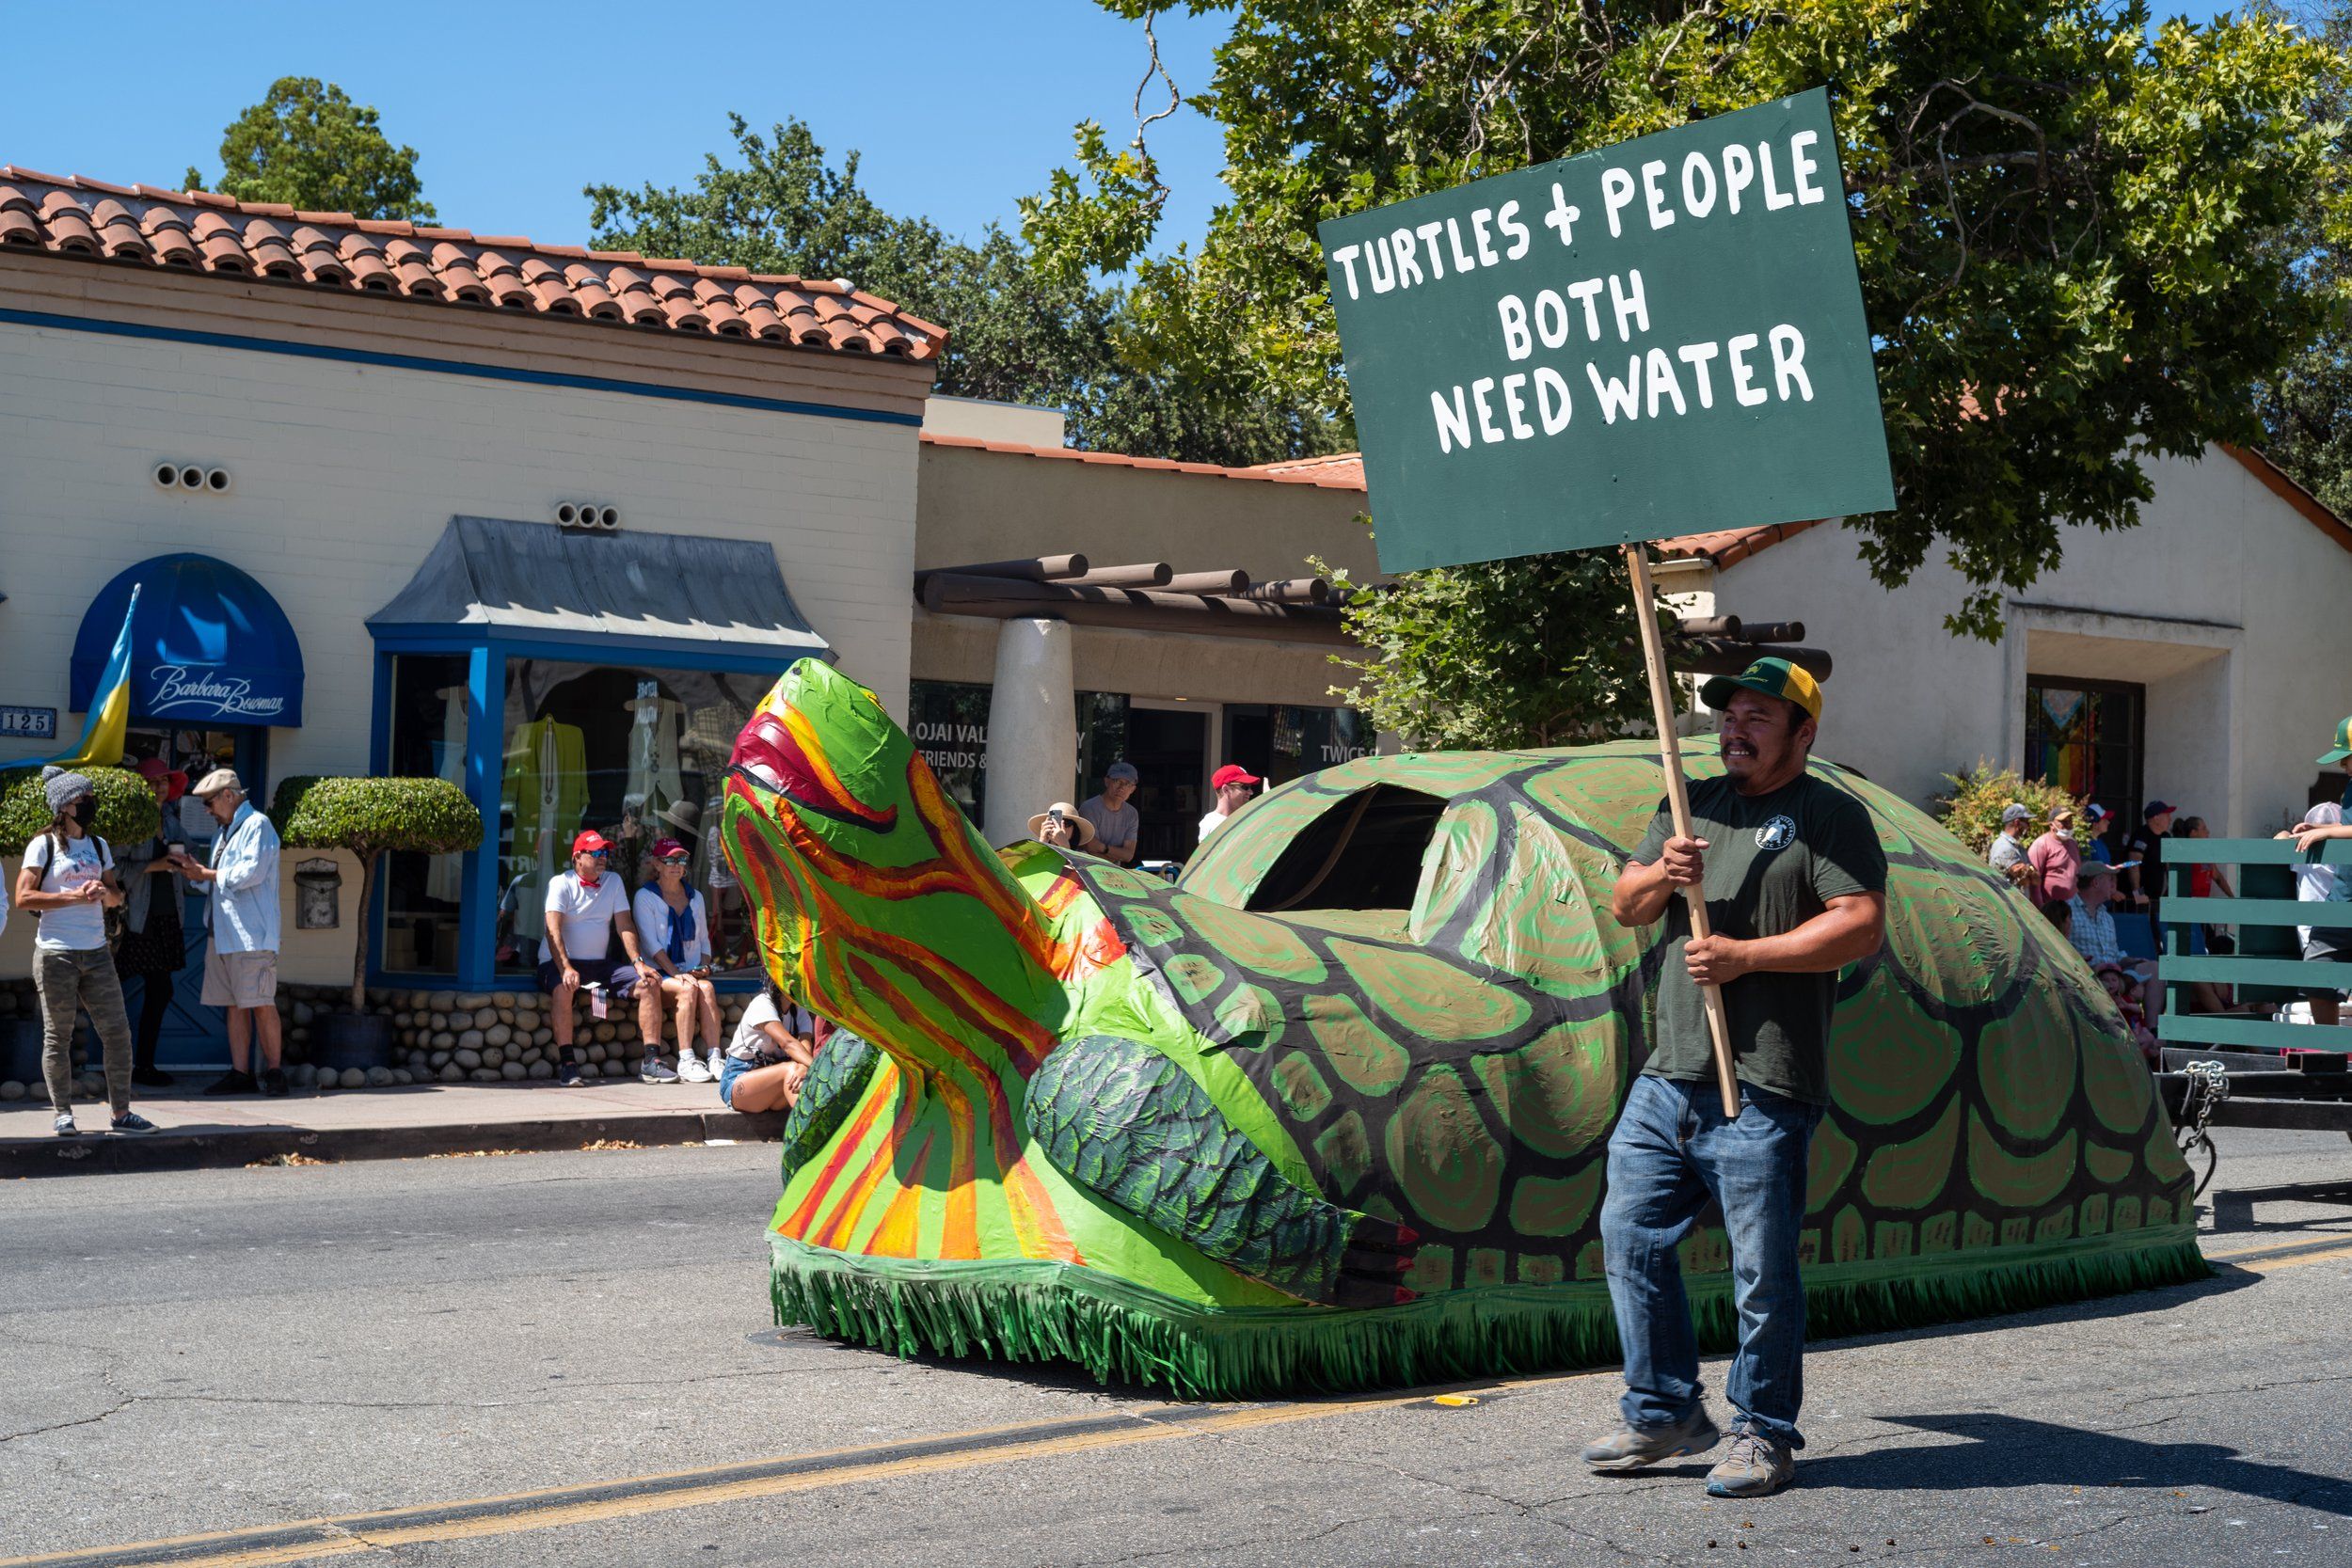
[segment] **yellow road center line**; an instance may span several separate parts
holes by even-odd
[[[1430,1390],[1371,1399],[1288,1403],[1240,1408],[1181,1421],[1156,1418],[1184,1407],[1162,1404],[1109,1413],[1134,1417],[1132,1426],[803,1471],[751,1477],[619,1497],[578,1498],[576,1493],[612,1486],[653,1485],[698,1472],[682,1472],[330,1518],[295,1521],[247,1529],[0,1560],[0,1568],[27,1568],[103,1560],[111,1568],[168,1563],[171,1568],[255,1568],[413,1544],[504,1535],[882,1481],[1072,1455],[1148,1442],[1239,1432],[1432,1402]],[[1558,1386],[1610,1373],[1581,1373],[1483,1386],[1488,1391]],[[402,1524],[391,1521],[438,1509],[487,1510],[466,1517]],[[253,1538],[298,1529],[336,1532],[296,1541],[249,1544]],[[979,1440],[1022,1429],[1002,1427],[914,1442]],[[847,1449],[763,1463],[794,1463],[856,1453]]]
[[[2308,1263],[2352,1258],[2352,1240],[2341,1245],[2237,1265],[2248,1272],[2265,1274]]]

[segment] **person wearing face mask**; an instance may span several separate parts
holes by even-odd
[[[282,1065],[281,1021],[276,1005],[278,955],[280,942],[279,838],[269,818],[252,805],[236,771],[219,768],[206,774],[192,790],[219,828],[204,863],[178,849],[174,861],[183,875],[207,896],[207,950],[199,1005],[224,1008],[232,1069],[204,1091],[212,1097],[251,1093],[283,1096],[289,1091]]]
[[[121,1133],[151,1133],[156,1128],[130,1108],[133,1041],[119,979],[108,946],[103,912],[123,903],[110,846],[90,830],[96,815],[95,786],[86,775],[52,766],[41,770],[44,794],[53,822],[28,845],[17,880],[15,904],[40,919],[35,944],[34,976],[43,1021],[43,1072],[58,1137],[78,1135],[72,1100],[72,1043],[78,1010],[87,1010],[102,1045],[113,1131]]]

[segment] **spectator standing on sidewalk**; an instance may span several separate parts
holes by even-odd
[[[2113,814],[2096,801],[2087,803],[2082,814],[2084,825],[2089,835],[2089,843],[2083,853],[2084,860],[2111,864],[2114,859],[2107,839]]]
[[[72,1048],[78,1011],[87,1009],[100,1039],[114,1132],[150,1133],[155,1127],[130,1108],[133,1045],[119,983],[108,947],[103,912],[123,903],[109,845],[89,830],[96,814],[95,787],[87,776],[53,766],[42,768],[44,797],[53,816],[51,824],[27,846],[17,881],[16,905],[40,918],[32,967],[43,1022],[43,1071],[58,1137],[78,1135],[72,1101]]]
[[[2053,901],[2070,901],[2076,895],[2083,860],[2073,832],[2074,814],[2070,807],[2060,806],[2052,812],[2047,831],[2034,840],[2026,854],[2031,872],[2027,890],[2036,902],[2045,905]]]
[[[2168,836],[2174,820],[2175,807],[2160,800],[2148,802],[2143,809],[2143,825],[2125,839],[2123,859],[2130,868],[2122,871],[2120,891],[2131,909],[2149,914],[2153,923],[2161,895],[2160,865],[2163,839]]]
[[[558,1075],[561,1084],[577,1086],[584,1083],[583,1063],[573,1046],[575,996],[582,986],[598,987],[612,1000],[628,1000],[640,984],[658,985],[660,973],[642,956],[627,894],[618,876],[609,869],[612,845],[593,828],[578,834],[573,842],[571,868],[550,879],[544,903],[545,916],[537,976],[539,989],[552,998],[552,1032],[559,1057]],[[658,1028],[647,1039],[639,1075],[647,1083],[675,1083],[678,1075],[660,1062]],[[626,956],[621,960],[609,956],[616,934]]]
[[[1079,804],[1078,812],[1093,829],[1098,843],[1093,852],[1121,866],[1134,863],[1136,857],[1140,824],[1139,810],[1130,802],[1139,784],[1139,772],[1132,763],[1122,760],[1114,762],[1105,769],[1101,792]]]
[[[691,851],[676,838],[663,838],[651,847],[655,881],[639,889],[633,899],[633,918],[644,953],[659,973],[658,980],[640,987],[640,1023],[650,1053],[659,1054],[665,1001],[674,1012],[677,1044],[677,1078],[688,1083],[716,1082],[722,1066],[722,1025],[714,986],[709,977],[712,951],[705,900],[688,882]],[[707,1066],[695,1042],[706,1041]]]
[[[185,792],[187,777],[156,756],[143,759],[136,768],[156,796],[160,816],[159,832],[143,844],[119,847],[117,860],[124,893],[121,929],[114,953],[119,978],[140,980],[141,1008],[135,1026],[132,1080],[134,1086],[157,1088],[172,1086],[175,1078],[156,1066],[161,1031],[175,994],[175,977],[186,961],[183,912],[185,886],[172,852],[175,845],[184,852],[185,838],[172,807]]]
[[[2031,818],[2031,810],[2022,803],[2011,802],[2003,809],[2000,830],[1988,847],[1988,863],[2016,886],[2024,886],[2031,874],[2025,831]]]
[[[2352,867],[2337,867],[2316,861],[2294,866],[2298,902],[2341,905],[2352,902]],[[2335,801],[2311,806],[2302,823],[2276,836],[2293,840],[2298,851],[2310,854],[2332,839],[2352,838],[2352,824],[2346,824],[2344,808]],[[2352,927],[2306,926],[2296,927],[2305,963],[2352,964]],[[2352,986],[2352,969],[2345,969],[2344,984],[2306,990],[2313,1024],[2333,1025],[2339,1022],[2343,991]]]
[[[1202,844],[1246,805],[1263,780],[1236,764],[1228,764],[1218,768],[1212,778],[1212,786],[1216,801],[1216,809],[1203,816],[1199,825],[1199,839]]]
[[[207,897],[208,940],[200,1005],[224,1007],[232,1070],[205,1090],[213,1097],[261,1091],[276,1097],[288,1093],[282,1066],[281,1022],[276,1005],[278,953],[280,945],[279,837],[269,818],[252,806],[235,771],[224,768],[206,773],[193,790],[220,828],[213,840],[207,863],[199,864],[182,848],[173,863]]]

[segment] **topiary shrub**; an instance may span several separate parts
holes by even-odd
[[[284,847],[302,849],[343,849],[359,862],[358,934],[356,940],[351,1011],[364,1013],[373,883],[379,858],[387,852],[461,853],[479,847],[485,832],[479,811],[457,785],[440,778],[354,778],[297,776],[280,782],[269,814]]]
[[[1954,835],[1981,855],[2000,831],[2002,810],[2013,801],[2025,804],[2034,815],[2028,838],[2046,831],[2051,813],[2063,806],[2076,813],[2074,838],[2087,849],[2091,838],[2081,816],[2084,802],[2059,787],[2043,782],[2024,780],[2015,770],[1997,768],[1982,760],[1966,775],[1946,775],[1952,790],[1933,800],[1935,815]]]
[[[138,844],[157,833],[161,816],[152,789],[139,774],[122,768],[89,767],[74,769],[92,780],[99,810],[90,830],[113,845]],[[21,855],[35,837],[49,828],[53,818],[37,768],[0,770],[0,854]]]

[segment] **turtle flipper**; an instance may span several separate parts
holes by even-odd
[[[1390,1306],[1412,1297],[1400,1283],[1415,1236],[1403,1226],[1336,1205],[1291,1181],[1173,1060],[1145,1045],[1099,1034],[1067,1042],[1051,1053],[1028,1084],[1025,1116],[1029,1131],[1056,1168],[1121,1209],[1240,1272],[1302,1299],[1338,1307]]]
[[[881,1053],[867,1040],[850,1031],[835,1031],[818,1053],[781,1133],[783,1178],[788,1182],[793,1172],[823,1147],[848,1117],[880,1062]]]

